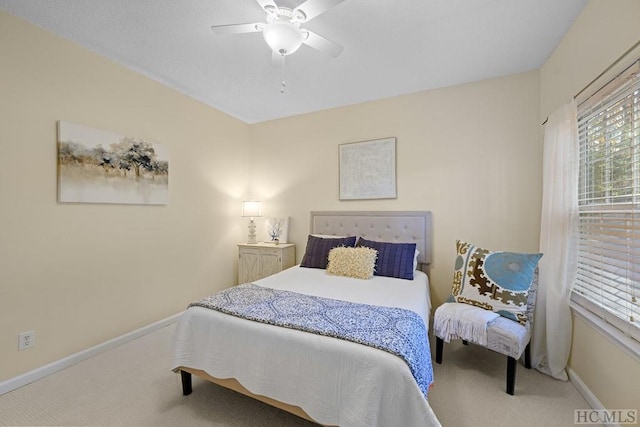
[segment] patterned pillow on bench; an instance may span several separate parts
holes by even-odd
[[[492,251],[458,240],[452,294],[447,301],[469,304],[495,312],[500,315],[523,324],[527,323],[527,300],[528,292],[533,282],[535,270],[539,261],[543,254],[539,253],[532,254]]]

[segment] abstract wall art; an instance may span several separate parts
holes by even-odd
[[[339,145],[339,200],[377,199],[396,198],[396,137],[343,144]]]

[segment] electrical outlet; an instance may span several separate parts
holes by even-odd
[[[29,332],[24,332],[19,334],[19,343],[18,347],[19,351],[27,349],[32,347],[35,346],[35,331],[27,331]]]

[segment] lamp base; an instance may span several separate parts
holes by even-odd
[[[247,243],[252,244],[253,244],[257,243],[256,236],[256,226],[254,221],[252,217],[249,223],[249,227],[248,225],[249,230],[248,239]]]

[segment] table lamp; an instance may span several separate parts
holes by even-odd
[[[256,226],[254,221],[254,217],[261,217],[261,201],[242,201],[242,217],[250,217],[248,239],[247,243],[252,244],[257,243],[255,229],[256,231]]]

